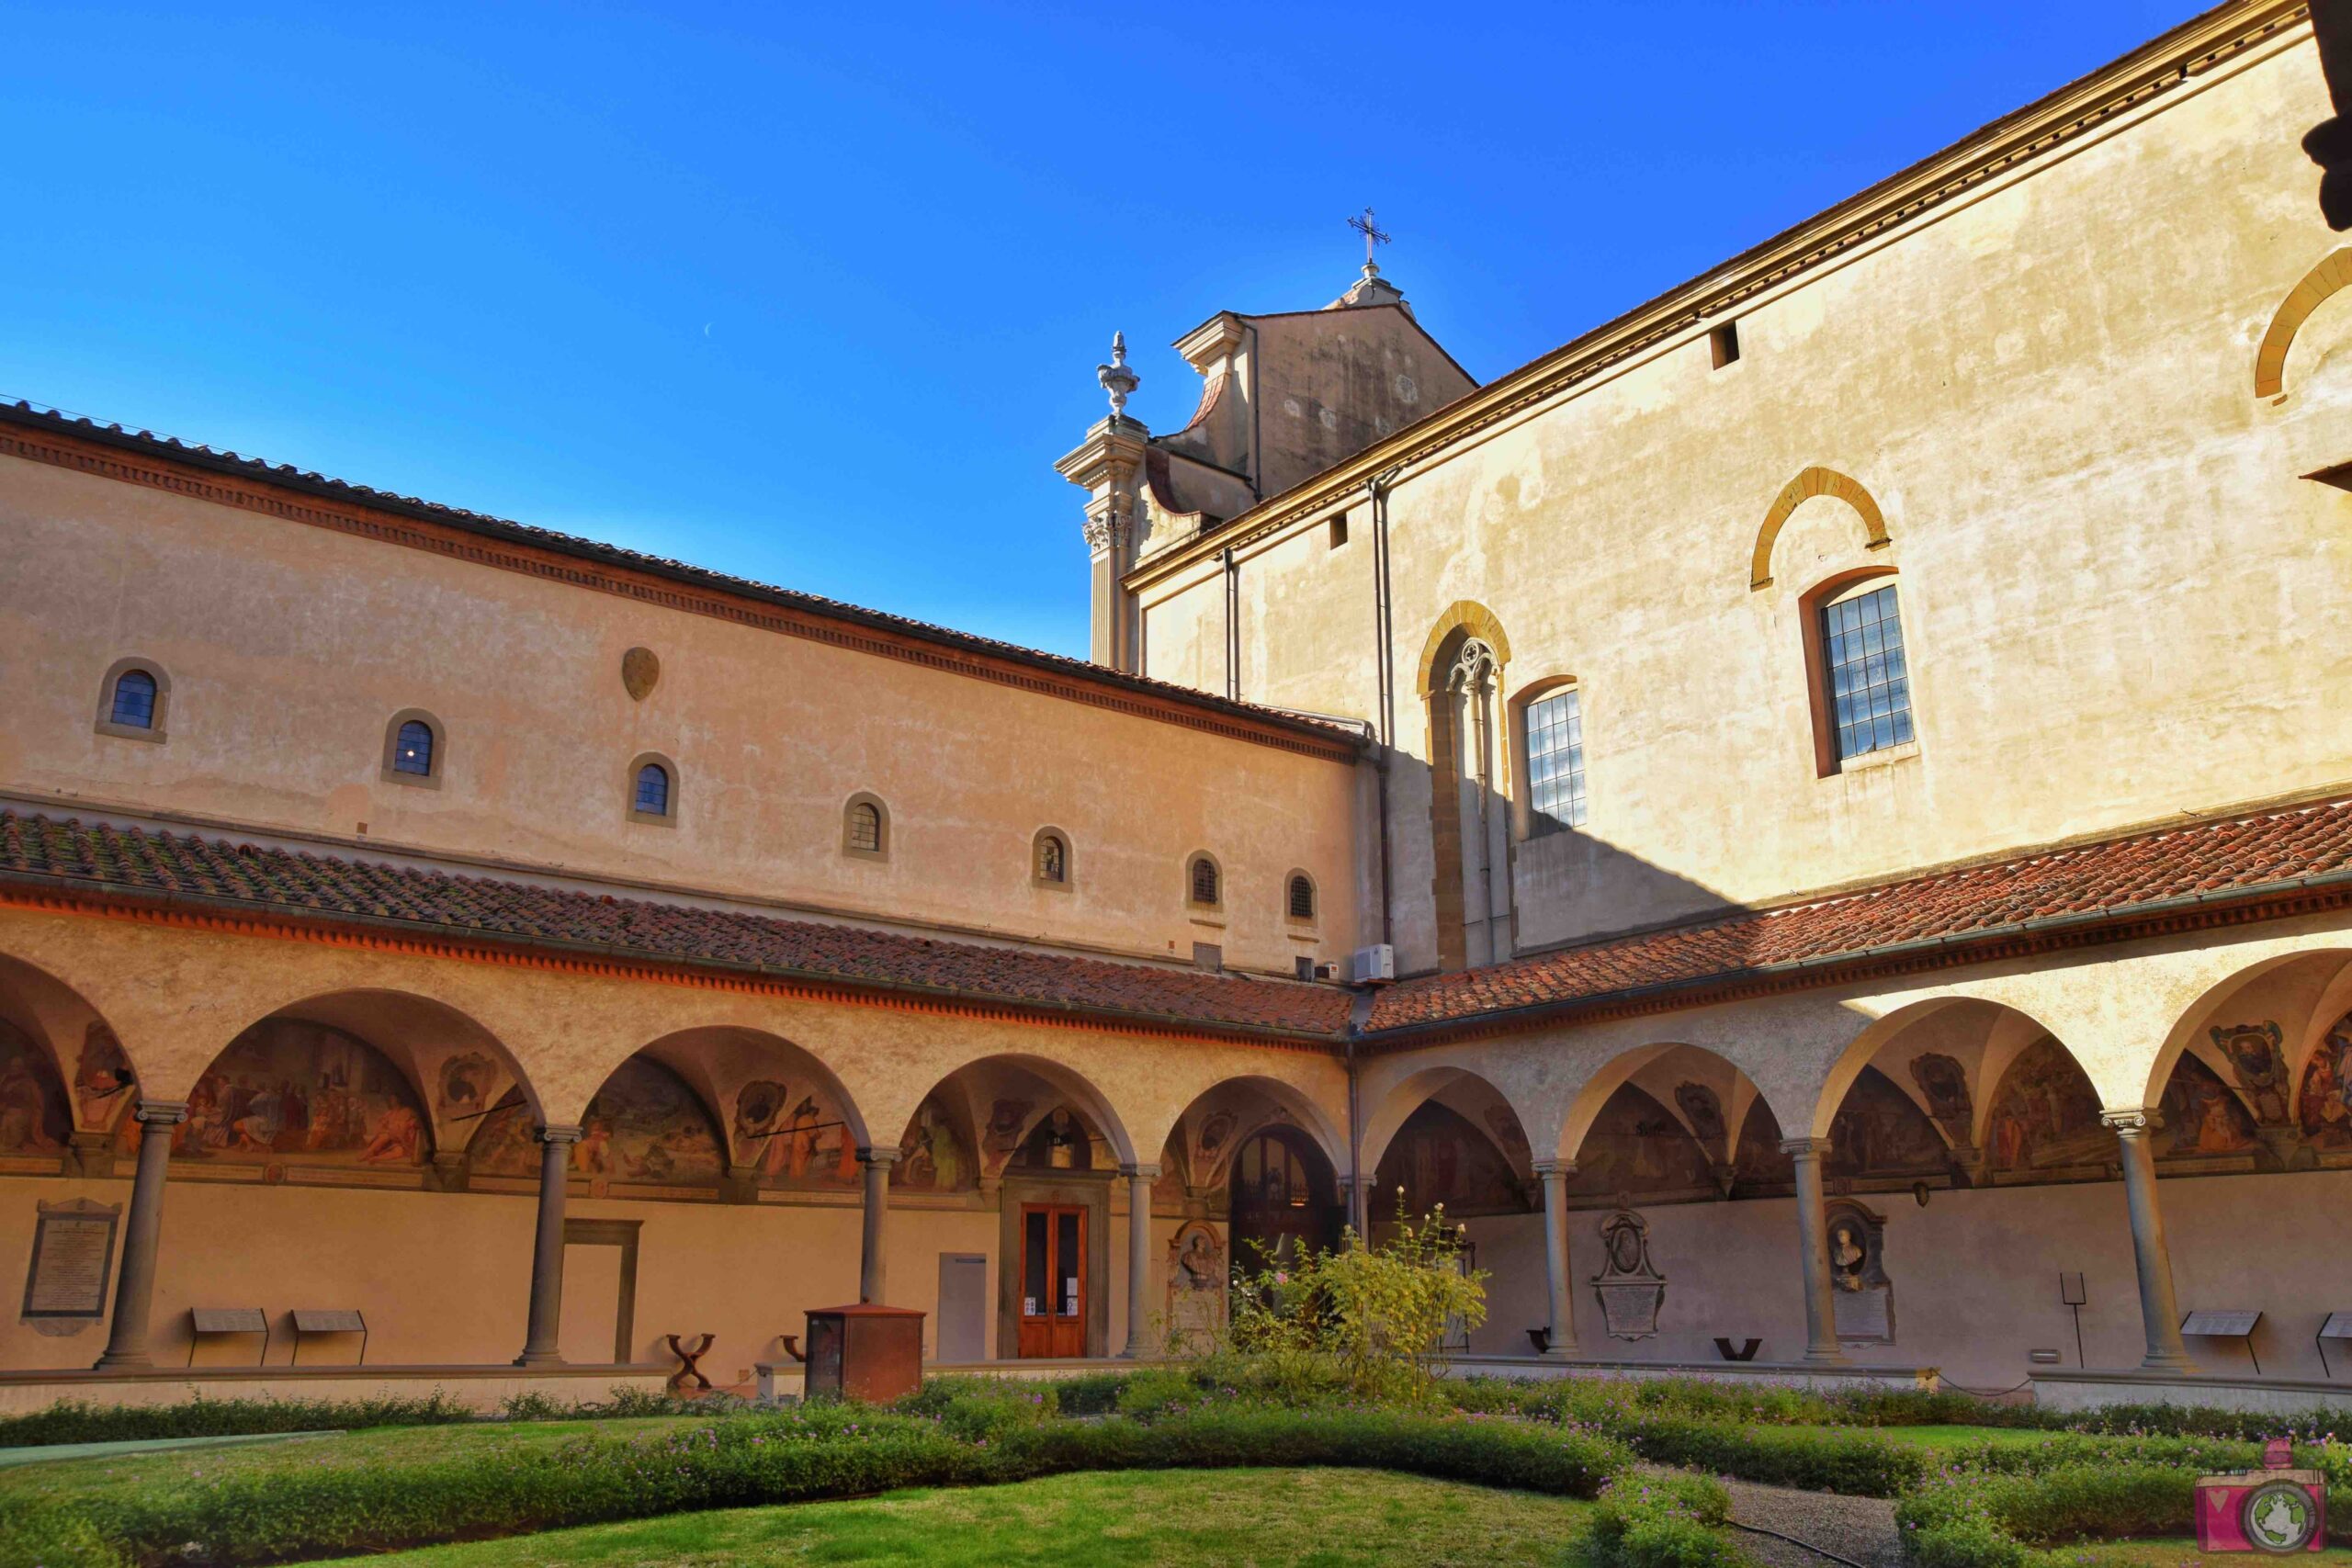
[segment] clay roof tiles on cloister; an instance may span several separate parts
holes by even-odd
[[[1341,988],[976,942],[930,939],[862,927],[608,895],[0,810],[0,886],[30,885],[300,920],[314,918],[456,939],[1149,1024],[1278,1037],[1304,1045],[1335,1047],[1347,1036],[1355,998]],[[2352,902],[2352,801],[2338,800],[2144,832],[1939,872],[1806,901],[1573,947],[1467,971],[1414,978],[1377,992],[1358,1032],[1369,1046],[1411,1043],[1436,1031],[1500,1031],[1577,1013],[1702,1003],[1726,982],[1828,983],[1832,967],[1898,962],[1912,968],[1984,960],[2004,941],[2120,940],[2176,919],[2194,923],[2276,913],[2293,899]]]
[[[2352,898],[2352,802],[2341,800],[2120,837],[1937,872],[1829,897],[1528,956],[1487,967],[1411,980],[1379,993],[1366,1029],[1371,1035],[1607,1000],[1785,969],[1949,949],[1955,962],[1989,939],[2141,922],[2177,910],[2212,912],[2258,897],[2331,886]]]
[[[1012,947],[927,939],[868,928],[619,897],[193,836],[0,811],[0,883],[27,877],[261,914],[315,916],[432,935],[890,990],[1225,1031],[1333,1038],[1344,1026],[1351,998],[1337,988],[1262,980],[1168,964],[1126,963]]]

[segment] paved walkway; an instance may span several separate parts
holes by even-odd
[[[222,1447],[301,1438],[329,1438],[343,1435],[339,1430],[307,1431],[227,1435],[96,1442],[0,1449],[0,1469],[41,1462],[138,1454],[148,1452]]]
[[[1724,1478],[1732,1503],[1731,1517],[1736,1523],[1776,1531],[1868,1568],[1902,1568],[1903,1561],[1893,1501],[1774,1487]],[[1771,1568],[1825,1568],[1826,1558],[1773,1537],[1741,1531],[1741,1542]]]

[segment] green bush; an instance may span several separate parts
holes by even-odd
[[[1625,1441],[1645,1459],[1770,1484],[1852,1495],[1893,1498],[1921,1482],[1932,1467],[1928,1452],[1866,1431],[1740,1426],[1674,1416],[1655,1416],[1617,1427],[1600,1423],[1600,1429]]]
[[[937,1416],[943,1430],[964,1442],[980,1443],[1000,1440],[1012,1432],[1043,1425],[1058,1412],[1058,1391],[1051,1382],[1024,1382],[1007,1380],[992,1390],[966,1393],[949,1401]]]
[[[1729,1495],[1720,1484],[1707,1478],[1624,1475],[1612,1482],[1601,1495],[1589,1536],[1590,1556],[1600,1568],[1741,1568],[1752,1560],[1724,1527],[1729,1515]]]
[[[1301,1412],[1228,1406],[1144,1422],[1004,1417],[1016,1402],[1007,1388],[950,1388],[933,1411],[911,1414],[841,1404],[701,1423],[633,1438],[592,1433],[558,1445],[499,1449],[458,1459],[230,1473],[212,1481],[100,1491],[17,1512],[0,1535],[0,1561],[69,1565],[203,1561],[234,1564],[360,1552],[702,1509],[865,1495],[905,1487],[992,1483],[1080,1470],[1342,1465],[1379,1468],[1588,1498],[1631,1461],[1623,1447],[1590,1434],[1471,1416],[1432,1417],[1378,1411]],[[966,1439],[951,1429],[961,1411],[983,1435]]]
[[[1935,1568],[2013,1568],[2031,1555],[2029,1549],[2086,1541],[2188,1534],[2194,1529],[2193,1491],[2197,1471],[2153,1463],[2109,1461],[2062,1464],[2030,1475],[1951,1469],[1897,1503],[1896,1517],[1910,1556]]]

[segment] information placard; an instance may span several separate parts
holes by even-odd
[[[40,1202],[38,1207],[36,1230],[22,1309],[23,1320],[99,1319],[105,1317],[120,1205],[101,1205],[84,1199],[57,1203]]]

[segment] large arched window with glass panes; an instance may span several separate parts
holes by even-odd
[[[1883,571],[1816,594],[1814,603],[1813,647],[1825,773],[1875,755],[1898,754],[1916,744],[1909,666],[1895,575]]]

